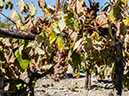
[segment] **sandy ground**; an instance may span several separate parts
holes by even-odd
[[[92,86],[91,90],[86,90],[84,89],[85,83],[85,74],[83,73],[80,74],[80,78],[77,79],[72,77],[72,69],[69,67],[66,78],[62,80],[59,82],[54,82],[52,78],[50,77],[44,77],[40,79],[36,82],[35,89],[35,96],[109,96],[109,92],[110,93],[112,92],[113,84],[114,83],[112,83],[110,78],[106,78],[105,80],[97,80],[98,77],[99,79],[99,77],[94,75],[93,73],[91,79],[92,80],[91,84]],[[124,88],[122,94],[122,96],[129,96],[129,90],[126,88]],[[53,85],[53,86],[50,85],[54,84]],[[48,87],[45,87],[46,86]]]

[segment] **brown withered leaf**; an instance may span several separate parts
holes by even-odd
[[[15,59],[16,59],[11,49],[9,50],[5,49],[3,50],[4,52],[4,56],[6,59],[7,63],[14,63]]]
[[[101,13],[101,14],[97,16],[96,21],[99,25],[105,24],[106,25],[100,26],[103,28],[108,28],[109,27],[108,22],[108,18],[104,12]],[[108,24],[106,24],[106,23],[107,23]]]
[[[41,33],[40,32],[38,24],[38,19],[33,19],[33,21],[31,17],[30,17],[28,18],[27,19],[23,24],[23,26],[27,27],[28,30],[35,34]]]
[[[12,49],[14,49],[18,48],[18,43],[14,43]]]
[[[123,22],[119,21],[117,21],[116,26],[117,24],[116,28],[117,27],[116,37],[118,40],[119,38],[121,43],[125,43],[126,46],[126,44],[128,39],[125,37],[128,37],[127,33],[128,29]]]
[[[88,7],[85,3],[84,0],[69,0],[68,3],[68,10],[73,10],[77,13],[84,12],[82,13],[86,14],[86,11]]]

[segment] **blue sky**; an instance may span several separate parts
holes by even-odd
[[[28,3],[29,2],[34,2],[37,12],[37,14],[35,15],[39,16],[43,16],[43,12],[42,12],[41,8],[38,7],[38,3],[37,0],[23,0]],[[7,9],[6,11],[5,9],[1,12],[3,13],[7,16],[9,16],[11,14],[11,10]],[[51,5],[55,4],[55,0],[45,0],[47,4]],[[109,0],[93,0],[100,3],[100,7],[101,6],[106,2]],[[15,7],[17,11],[18,11],[16,3],[20,0],[11,0],[14,5],[14,9]],[[0,19],[1,17],[3,21],[4,17],[0,14]],[[88,0],[84,0],[88,6],[88,2],[87,4]]]

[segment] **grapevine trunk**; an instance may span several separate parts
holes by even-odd
[[[115,83],[114,81],[115,89],[115,96],[121,96],[122,92],[123,82],[123,73],[124,69],[123,62],[122,49],[122,45],[123,44],[120,43],[116,44],[115,49],[114,53],[115,51],[115,74],[114,79]]]
[[[3,75],[0,74],[0,91],[4,91],[4,79]],[[0,96],[4,96],[4,94],[0,93]]]
[[[91,87],[91,74],[88,69],[85,74],[86,74],[85,79],[85,89],[90,89]]]

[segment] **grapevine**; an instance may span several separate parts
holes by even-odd
[[[38,0],[39,7],[43,10],[44,16],[36,18],[36,10],[33,2],[26,3],[24,0],[20,0],[17,4],[19,12],[13,8],[13,5],[10,0],[6,1],[2,0],[0,6],[0,11],[10,8],[11,12],[9,18],[2,13],[7,19],[13,22],[14,26],[9,29],[0,29],[0,45],[0,75],[2,75],[10,85],[8,90],[19,92],[17,96],[21,95],[20,94],[21,89],[25,95],[30,93],[30,96],[34,96],[34,84],[38,79],[43,77],[49,74],[53,73],[53,78],[56,82],[64,78],[66,74],[68,68],[68,64],[70,64],[75,72],[84,69],[83,71],[87,73],[87,79],[93,72],[100,76],[102,80],[107,76],[112,76],[112,81],[114,81],[115,87],[117,91],[116,94],[121,95],[122,90],[123,78],[124,76],[124,86],[129,88],[128,83],[128,73],[123,76],[123,64],[129,62],[129,35],[128,28],[129,18],[127,14],[128,12],[127,0],[116,0],[117,2],[110,1],[104,5],[104,9],[100,8],[99,10],[99,2],[89,0],[89,6],[82,0],[58,0],[57,4],[50,6],[43,0]],[[24,72],[26,72],[29,79],[29,82],[19,79],[20,75]],[[14,96],[17,94],[11,94]],[[101,11],[101,13],[97,13]],[[20,85],[20,87],[16,86]],[[1,87],[4,88],[4,86]]]

